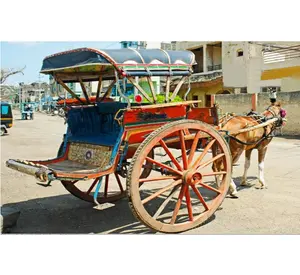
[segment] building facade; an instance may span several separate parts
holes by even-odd
[[[189,95],[189,99],[199,99],[203,101],[202,106],[209,105],[210,94],[229,93],[251,93],[266,92],[270,89],[286,92],[300,90],[300,42],[231,42],[209,41],[173,41],[167,45],[162,45],[164,49],[185,50],[190,50],[195,53],[195,58],[197,63],[194,67],[194,74],[192,78],[197,79],[191,83],[191,91]]]

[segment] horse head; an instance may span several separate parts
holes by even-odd
[[[274,118],[278,118],[278,120],[276,123],[276,127],[280,127],[283,123],[284,119],[286,115],[286,111],[285,110],[281,108],[281,103],[279,102],[275,102],[275,103],[268,107],[262,114],[267,120],[270,119]]]

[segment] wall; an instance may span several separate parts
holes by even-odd
[[[224,90],[228,90],[229,92],[233,92],[233,89],[224,89],[223,84],[222,82],[206,87],[200,87],[194,88],[192,87],[190,92],[188,95],[187,100],[193,100],[193,96],[198,96],[198,100],[201,100],[201,103],[199,105],[199,107],[205,107],[206,103],[206,95],[208,95],[215,94]],[[181,89],[179,93],[179,94],[183,99],[183,97],[186,92],[186,90],[185,89]]]
[[[211,45],[207,45],[207,66],[219,65],[222,64],[222,48],[220,47],[215,46]]]
[[[197,72],[203,72],[203,50],[199,50],[201,51],[193,51],[195,55],[195,60],[197,63],[196,68],[197,66],[198,71],[197,69]]]
[[[282,79],[282,83],[281,90],[285,92],[291,92],[300,90],[300,77],[287,77],[289,78],[284,78]]]
[[[222,59],[223,77],[224,87],[234,87],[240,88],[248,86],[247,85],[247,42],[222,42]],[[237,51],[241,48],[244,52],[244,56],[240,57],[237,57]]]
[[[286,125],[283,130],[283,134],[288,135],[295,135],[300,136],[300,89],[296,92],[286,92],[277,93],[277,100],[281,102],[283,107],[287,112],[287,117],[288,121]],[[216,95],[215,97],[216,103],[218,103],[223,113],[228,112],[233,112],[237,114],[243,114],[251,110],[251,94],[240,94],[236,95]],[[257,111],[260,112],[264,111],[270,104],[269,95],[264,93],[258,93],[258,102]]]

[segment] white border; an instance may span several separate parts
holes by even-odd
[[[195,0],[175,1],[152,0],[147,2],[139,0],[131,1],[116,0],[107,5],[102,1],[59,1],[55,0],[43,2],[35,0],[20,1],[1,1],[1,14],[0,18],[1,28],[0,36],[2,41],[26,41],[31,44],[37,41],[120,41],[129,39],[147,41],[204,41],[279,41],[299,41],[299,1],[286,0],[282,2],[270,1],[223,1],[217,0],[204,2]],[[73,274],[100,273],[107,274],[230,274],[294,274],[298,268],[298,250],[300,246],[299,236],[174,236],[166,235],[144,236],[17,236],[0,236],[1,270],[3,274]]]

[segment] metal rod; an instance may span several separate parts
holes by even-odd
[[[126,107],[130,108],[131,106],[131,104],[129,98],[124,95],[121,90],[119,80],[118,74],[116,70],[115,69],[115,73],[116,83],[117,89],[120,94],[120,96],[126,100],[128,104],[128,106]]]
[[[191,89],[190,78],[189,76],[188,78],[188,89],[184,96],[184,99],[186,102],[187,98],[187,97]]]

